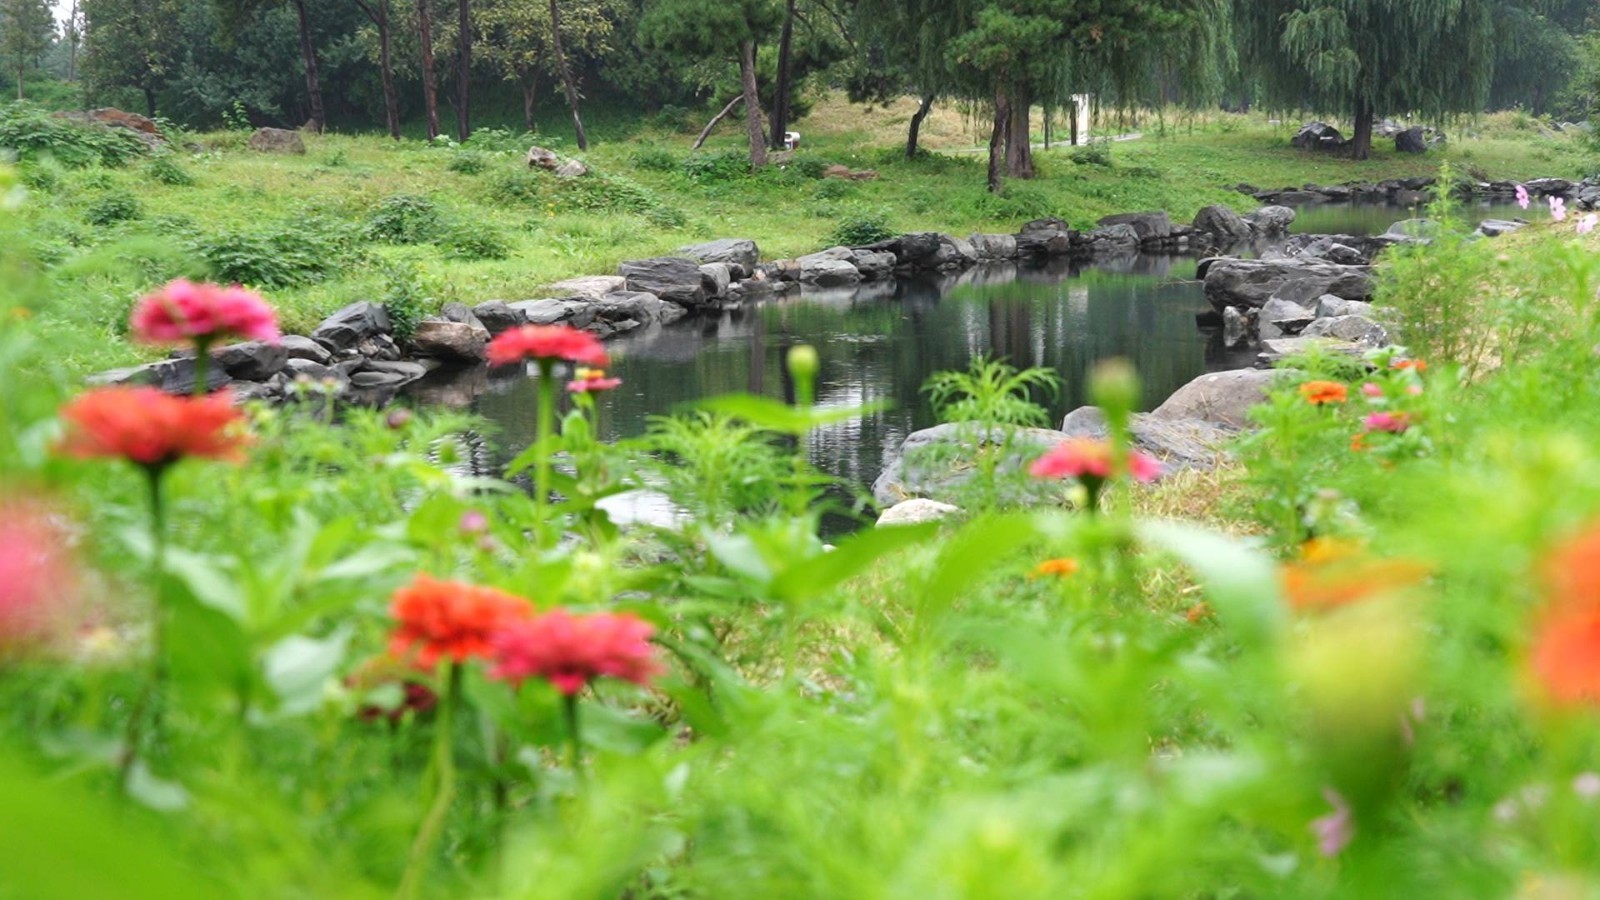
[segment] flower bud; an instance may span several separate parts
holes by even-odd
[[[1089,391],[1092,402],[1101,408],[1109,420],[1114,420],[1130,414],[1138,408],[1142,398],[1142,384],[1132,364],[1124,359],[1116,358],[1103,361],[1096,366],[1090,375]]]
[[[815,347],[805,344],[798,344],[789,349],[787,356],[787,364],[796,387],[796,395],[800,405],[807,406],[813,402],[815,395],[815,383],[820,367],[820,359]]]

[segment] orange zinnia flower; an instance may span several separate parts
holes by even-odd
[[[248,440],[243,417],[233,405],[230,392],[224,391],[201,397],[171,396],[154,387],[110,387],[91,390],[75,398],[62,409],[61,415],[68,425],[68,433],[60,448],[69,455],[80,457],[120,457],[147,467],[161,468],[188,456],[238,461]]]
[[[1348,398],[1348,388],[1343,383],[1317,380],[1319,381],[1310,381],[1300,385],[1299,390],[1303,398],[1314,405],[1343,404]]]
[[[1533,672],[1551,699],[1565,705],[1600,702],[1600,527],[1596,527],[1563,544],[1550,554],[1545,565],[1545,579],[1552,604],[1535,636],[1530,662]]]
[[[1054,576],[1064,578],[1075,574],[1079,568],[1079,563],[1074,558],[1057,558],[1044,561],[1035,566],[1031,573],[1030,578],[1042,578]]]
[[[411,584],[395,592],[390,611],[399,622],[390,639],[390,651],[398,657],[415,651],[417,665],[429,670],[443,657],[459,663],[471,657],[489,658],[492,654],[491,635],[504,626],[530,617],[534,611],[530,602],[523,598],[492,588],[435,579],[420,573]]]
[[[1302,547],[1300,559],[1280,567],[1280,582],[1291,608],[1302,611],[1319,611],[1337,608],[1375,596],[1409,587],[1423,581],[1432,571],[1427,565],[1413,560],[1369,558],[1362,555],[1358,544],[1334,538],[1315,538]]]
[[[1428,368],[1425,360],[1415,359],[1417,360],[1396,360],[1391,363],[1391,367],[1395,369],[1405,370],[1409,369],[1420,373]]]

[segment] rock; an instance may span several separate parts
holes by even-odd
[[[618,291],[607,295],[594,303],[592,310],[594,317],[613,325],[630,320],[640,323],[660,321],[668,305],[661,298],[648,292],[626,291]],[[681,311],[681,307],[672,306],[675,309]]]
[[[260,152],[304,155],[306,150],[302,137],[298,131],[273,128],[261,128],[254,132],[249,139],[247,145],[250,150]]]
[[[154,362],[139,366],[105,371],[89,376],[88,383],[92,385],[143,385],[157,387],[168,393],[182,395],[193,393],[198,375],[194,356],[182,356]],[[232,379],[221,365],[210,365],[207,372],[206,385],[209,391],[231,384]]]
[[[1323,259],[1339,265],[1367,265],[1371,260],[1360,251],[1345,244],[1336,242],[1328,239],[1308,245],[1302,253],[1303,256]]]
[[[972,234],[969,240],[979,260],[1006,260],[1015,258],[1018,254],[1017,238],[1013,235],[999,234]]]
[[[1149,417],[1179,420],[1195,420],[1237,429],[1250,427],[1248,411],[1254,406],[1265,401],[1269,391],[1281,373],[1268,370],[1242,369],[1201,375],[1182,387],[1151,413]]]
[[[82,124],[124,130],[142,142],[148,148],[152,150],[159,149],[166,142],[155,122],[144,116],[124,111],[116,108],[107,107],[86,111],[58,111],[52,115],[56,118],[77,122]]]
[[[897,265],[919,268],[931,267],[934,259],[940,250],[942,235],[935,232],[905,234],[890,241],[872,245],[864,249],[880,252],[889,252],[894,254],[897,260]]]
[[[884,511],[877,520],[876,528],[917,525],[944,520],[961,513],[960,507],[924,498],[916,498],[900,502]]]
[[[1140,243],[1162,243],[1173,235],[1173,227],[1169,215],[1164,211],[1154,211],[1111,215],[1100,218],[1097,223],[1104,227],[1122,225],[1130,226],[1136,234]]]
[[[1045,218],[1031,221],[1025,224],[1016,236],[1017,256],[1022,257],[1045,256],[1060,256],[1069,254],[1072,250],[1072,232],[1065,221],[1058,218]]]
[[[1303,337],[1325,337],[1363,345],[1369,349],[1389,345],[1390,339],[1387,330],[1381,325],[1364,316],[1356,315],[1346,315],[1334,317],[1318,319],[1305,328],[1301,333]]]
[[[1262,337],[1272,338],[1288,336],[1299,333],[1314,321],[1315,315],[1312,311],[1298,304],[1276,297],[1270,297],[1262,307],[1258,317]]]
[[[1271,366],[1288,357],[1307,352],[1314,347],[1325,353],[1334,353],[1359,358],[1370,348],[1355,343],[1337,340],[1326,337],[1303,336],[1298,337],[1275,339],[1266,339],[1261,342],[1262,350],[1258,357],[1257,366]]]
[[[287,359],[306,359],[324,365],[331,363],[332,355],[329,350],[320,343],[308,337],[297,335],[285,335],[280,339],[279,346],[285,350]]]
[[[977,472],[970,462],[978,448],[997,448],[1005,444],[1008,455],[997,462],[996,473],[1005,484],[996,484],[1002,500],[1009,502],[1050,502],[1058,493],[1055,485],[1029,479],[1022,473],[1030,463],[1046,450],[1059,444],[1065,437],[1057,431],[1030,428],[998,429],[989,433],[974,425],[954,422],[911,433],[903,442],[898,454],[873,483],[873,495],[880,507],[891,507],[907,499],[919,497],[948,501],[959,499]]]
[[[1244,220],[1259,234],[1269,236],[1285,234],[1297,216],[1294,209],[1284,206],[1268,205],[1244,216]]]
[[[312,333],[311,337],[331,350],[340,351],[354,348],[363,340],[392,331],[392,325],[389,315],[382,305],[368,301],[361,301],[347,306],[337,311],[324,320]]]
[[[536,146],[531,146],[526,155],[526,164],[531,168],[539,168],[554,172],[561,166],[560,157],[554,152],[548,149]]]
[[[370,361],[361,368],[360,372],[379,372],[401,376],[408,381],[420,379],[425,376],[431,371],[440,367],[439,363],[433,360],[425,361],[398,360],[394,361]]]
[[[1218,312],[1225,306],[1259,307],[1287,285],[1294,284],[1295,296],[1284,295],[1282,299],[1309,300],[1329,293],[1346,299],[1365,300],[1371,297],[1374,285],[1371,274],[1366,267],[1341,266],[1317,260],[1297,259],[1256,260],[1226,258],[1211,261],[1203,274],[1207,298]]]
[[[675,251],[674,255],[692,258],[703,264],[722,263],[738,265],[747,273],[753,272],[760,261],[758,244],[754,240],[729,238],[688,246]]]
[[[1233,244],[1249,240],[1253,234],[1252,226],[1228,206],[1212,205],[1202,209],[1197,213],[1193,225],[1195,231],[1212,236],[1223,244]]]
[[[711,263],[698,266],[702,276],[702,287],[708,298],[715,299],[725,297],[733,280],[730,266],[726,263]]]
[[[357,354],[368,359],[387,360],[399,360],[403,355],[399,347],[388,334],[375,334],[360,341],[354,349]]]
[[[549,286],[551,292],[560,296],[575,296],[593,299],[618,291],[627,289],[626,278],[620,275],[614,276],[601,275],[576,278],[561,281]]]
[[[926,263],[929,267],[944,271],[953,271],[966,268],[976,263],[978,258],[974,247],[967,240],[940,233],[938,248],[931,259],[931,263]]]
[[[1171,468],[1209,469],[1217,466],[1223,454],[1221,447],[1235,435],[1233,431],[1202,420],[1160,417],[1147,412],[1132,415],[1130,425],[1135,447],[1159,460]],[[1095,406],[1084,406],[1066,415],[1061,429],[1066,437],[1104,439],[1109,436],[1109,430],[1102,411]]]
[[[471,308],[460,302],[450,302],[442,305],[439,317],[447,321],[467,324],[479,328],[485,328],[479,318],[473,313]]]
[[[573,317],[579,308],[592,301],[548,299],[520,301],[508,305],[509,309],[521,318],[522,324],[543,325],[553,325]]]
[[[1489,219],[1478,224],[1477,232],[1487,237],[1496,237],[1513,232],[1523,227],[1525,223],[1507,220]]]
[[[344,385],[348,380],[344,373],[336,368],[305,359],[292,358],[287,361],[285,372],[297,381],[304,380],[315,382],[330,382],[337,385]]]
[[[1414,218],[1399,221],[1391,224],[1384,234],[1400,237],[1418,239],[1424,239],[1436,237],[1440,231],[1440,226],[1438,222],[1424,218]]]
[[[1088,232],[1087,237],[1097,254],[1131,253],[1137,251],[1141,243],[1138,233],[1130,224],[1114,224],[1109,226],[1098,228]]]
[[[473,307],[472,313],[492,336],[527,323],[526,317],[518,311],[514,310],[503,301],[491,300]]]
[[[411,339],[411,344],[416,355],[452,361],[474,362],[486,359],[485,348],[491,336],[484,326],[438,319],[430,319],[419,322]]]
[[[567,160],[555,169],[554,173],[557,177],[564,178],[577,178],[588,174],[589,170],[587,166],[582,162],[577,160]]]
[[[399,373],[363,370],[352,374],[349,378],[350,383],[355,387],[365,390],[371,390],[400,387],[412,380]]]
[[[289,356],[287,348],[281,343],[269,343],[258,341],[230,344],[212,352],[213,360],[233,379],[256,382],[265,381],[284,369]]]
[[[1249,340],[1249,324],[1247,318],[1235,307],[1228,306],[1222,310],[1223,337],[1223,344],[1229,348],[1236,348],[1244,345]]]
[[[1566,198],[1572,196],[1578,184],[1566,179],[1556,178],[1538,178],[1527,182],[1523,185],[1531,195],[1538,196],[1556,196]]]
[[[854,251],[851,261],[860,273],[863,280],[874,281],[890,278],[893,274],[897,261],[895,255],[889,252],[859,249]]]
[[[703,305],[706,301],[699,264],[692,260],[680,257],[662,257],[652,259],[624,262],[618,272],[624,277],[626,290],[651,293],[664,300],[690,307]]]
[[[1315,316],[1320,319],[1355,315],[1371,317],[1374,307],[1370,302],[1348,300],[1332,295],[1324,295],[1318,299],[1315,309]]]
[[[1291,140],[1291,146],[1297,149],[1308,150],[1331,150],[1341,148],[1345,142],[1343,135],[1332,125],[1321,122],[1312,122],[1302,126]]]
[[[855,251],[848,248],[839,247],[802,257],[798,261],[800,265],[800,281],[805,284],[823,287],[852,285],[862,281],[862,274],[854,265]]]
[[[1400,131],[1393,135],[1397,152],[1416,154],[1426,153],[1429,148],[1423,127],[1412,127]]]

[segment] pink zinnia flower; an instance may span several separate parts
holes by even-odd
[[[1073,438],[1048,451],[1034,462],[1029,469],[1031,475],[1038,478],[1090,478],[1102,480],[1111,477],[1112,454],[1110,444],[1103,440]],[[1138,482],[1150,482],[1156,480],[1162,473],[1162,464],[1153,458],[1136,450],[1129,453],[1130,474]]]
[[[0,659],[29,652],[62,637],[74,615],[77,578],[70,560],[67,535],[52,510],[35,499],[0,500]]]
[[[1361,390],[1364,395],[1370,398],[1381,398],[1384,392],[1381,386],[1375,383],[1367,382],[1362,385]]]
[[[145,343],[174,344],[191,342],[206,343],[228,335],[276,344],[280,336],[273,308],[260,295],[236,285],[227,287],[178,279],[141,299],[131,314],[130,324],[136,339]]]
[[[1364,420],[1364,426],[1367,431],[1380,431],[1398,434],[1407,430],[1411,423],[1411,416],[1404,412],[1379,411],[1368,415]]]
[[[527,620],[510,623],[498,630],[492,639],[496,664],[490,676],[516,684],[533,677],[544,678],[564,695],[573,696],[598,677],[612,677],[644,685],[662,671],[649,640],[654,632],[653,626],[633,615],[602,613],[577,616],[559,608]]]
[[[1548,198],[1551,217],[1556,221],[1564,221],[1567,216],[1564,199],[1556,196],[1552,196]]]
[[[487,353],[489,363],[495,367],[531,359],[545,361],[564,361],[603,368],[608,363],[608,357],[600,341],[593,334],[566,326],[556,325],[548,326],[526,325],[502,333],[488,344]]]
[[[1524,210],[1528,209],[1531,202],[1531,198],[1525,186],[1517,183],[1515,192],[1516,200],[1519,206]]]
[[[620,378],[607,378],[604,369],[578,368],[574,374],[574,380],[568,383],[567,390],[573,393],[588,393],[615,389],[620,386],[622,382]]]
[[[1577,222],[1576,228],[1577,234],[1590,234],[1600,223],[1600,215],[1593,213],[1589,213],[1584,216]]]
[[[1323,796],[1333,809],[1330,813],[1314,820],[1310,824],[1310,828],[1317,840],[1319,852],[1326,857],[1338,856],[1353,840],[1355,828],[1352,810],[1346,800],[1336,791],[1331,788],[1324,788]]]

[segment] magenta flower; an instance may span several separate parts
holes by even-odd
[[[1410,427],[1411,417],[1408,413],[1398,412],[1380,411],[1368,415],[1364,420],[1364,427],[1366,431],[1381,431],[1397,434],[1402,433]]]
[[[1330,858],[1339,855],[1353,840],[1355,829],[1352,811],[1349,805],[1339,793],[1331,788],[1323,788],[1323,796],[1334,810],[1328,814],[1314,819],[1308,826],[1317,840],[1319,852],[1324,856]]]
[[[1577,222],[1576,228],[1577,234],[1590,234],[1600,223],[1600,215],[1593,213],[1589,213],[1584,216]]]
[[[1382,387],[1375,383],[1367,382],[1362,385],[1361,390],[1364,395],[1370,398],[1381,398],[1384,394]]]
[[[1553,196],[1548,198],[1549,206],[1552,219],[1556,221],[1564,221],[1567,216],[1564,198]]]
[[[1046,452],[1031,465],[1029,471],[1032,476],[1045,479],[1066,478],[1091,478],[1103,480],[1111,477],[1112,459],[1111,447],[1107,441],[1074,437]],[[1132,450],[1129,455],[1130,474],[1137,482],[1154,482],[1163,472],[1162,464],[1151,456]]]
[[[276,343],[280,336],[274,310],[261,295],[236,285],[229,287],[177,279],[141,299],[131,314],[130,324],[136,340],[147,343],[208,345],[220,337],[237,336],[245,339]]]
[[[573,696],[598,677],[612,677],[645,686],[662,671],[650,641],[654,627],[630,613],[575,615],[558,608],[523,621],[506,624],[491,637],[496,664],[489,677],[517,684],[529,678],[544,678],[563,694]]]
[[[1518,205],[1524,210],[1528,209],[1530,205],[1531,199],[1526,187],[1521,184],[1517,184],[1515,194]]]

